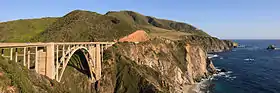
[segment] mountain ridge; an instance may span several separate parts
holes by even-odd
[[[207,33],[193,26],[186,23],[173,21],[172,20],[162,19],[150,16],[146,16],[137,12],[124,10],[122,11],[109,11],[104,14],[100,14],[95,12],[83,10],[74,10],[61,17],[51,17],[43,18],[27,19],[23,19],[5,22],[0,23],[0,32],[5,33],[15,32],[16,33],[19,31],[15,29],[13,30],[4,30],[8,27],[12,25],[8,23],[15,23],[19,24],[14,27],[19,26],[22,24],[20,21],[39,21],[47,24],[36,24],[43,27],[40,31],[36,30],[32,30],[33,24],[28,24],[31,26],[25,26],[26,28],[21,29],[23,34],[33,34],[29,36],[23,36],[15,34],[10,34],[10,37],[4,37],[0,38],[0,42],[37,42],[41,41],[45,42],[52,41],[61,41],[59,42],[68,41],[112,41],[114,40],[132,33],[137,30],[144,30],[147,32],[156,36],[161,36],[166,37],[166,35],[158,34],[157,33],[176,34],[175,37],[188,35],[198,35],[202,36],[211,37]],[[48,19],[48,18],[53,20],[49,22],[44,19]],[[20,39],[11,39],[11,37],[15,37]],[[24,33],[25,30],[31,30],[29,31]],[[83,38],[74,38],[80,36]],[[68,35],[61,35],[66,34]]]

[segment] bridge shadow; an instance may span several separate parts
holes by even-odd
[[[67,66],[70,66],[74,68],[80,72],[88,76],[89,78],[90,76],[90,72],[87,60],[86,59],[85,55],[84,55],[82,50],[77,50],[71,58]]]

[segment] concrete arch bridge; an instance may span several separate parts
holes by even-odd
[[[2,56],[11,60],[18,62],[21,60],[20,62],[29,69],[31,69],[31,65],[32,65],[37,73],[44,75],[52,79],[56,79],[59,83],[61,80],[66,67],[71,58],[76,51],[81,50],[83,53],[87,61],[87,63],[89,67],[90,72],[90,76],[93,81],[98,80],[101,78],[101,63],[103,60],[103,51],[114,44],[116,42],[62,42],[64,43],[58,42],[52,42],[50,43],[0,43],[1,55]]]

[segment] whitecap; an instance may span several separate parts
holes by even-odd
[[[208,93],[210,91],[206,89],[208,88],[210,83],[209,82],[212,78],[213,80],[213,77],[209,77],[209,78],[204,79],[203,78],[201,82],[196,83],[196,85],[194,89],[191,90],[194,91],[196,93],[206,93],[204,92]],[[206,91],[205,92],[205,90],[206,90]]]
[[[254,61],[254,59],[248,58],[243,60],[247,61]]]
[[[228,71],[225,73],[230,74],[232,73],[232,71]]]
[[[214,74],[213,73],[213,77],[209,79],[211,80],[215,80],[217,76],[218,77],[222,77],[227,79],[231,79],[232,80],[236,78],[236,76],[232,76],[233,71],[232,73],[232,71],[223,72],[219,72],[222,70],[217,67],[216,70],[220,73]]]
[[[215,67],[218,72],[222,70],[219,68],[219,67]]]
[[[220,56],[216,54],[207,54],[207,57],[211,59],[211,58],[215,58]]]
[[[235,76],[233,76],[228,78],[232,79],[235,79],[237,77]]]
[[[234,72],[230,71],[224,72],[219,72],[220,71],[222,70],[218,68],[220,67],[215,67],[218,72],[220,73],[214,74],[211,76],[205,79],[202,79],[201,82],[196,83],[195,87],[191,90],[194,91],[196,93],[209,93],[209,90],[208,89],[211,83],[209,83],[213,80],[218,80],[217,76],[218,77],[221,77],[226,79],[227,80],[233,80],[237,77],[235,76],[233,76],[230,74]]]

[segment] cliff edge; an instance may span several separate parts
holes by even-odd
[[[118,43],[110,48],[105,52],[104,58],[104,62],[102,65],[102,73],[103,77],[101,81],[100,93],[110,93],[114,92],[123,93],[147,93],[145,92],[154,93],[180,93],[184,92],[184,86],[194,84],[199,81],[203,78],[206,78],[216,72],[215,68],[211,61],[206,58],[207,51],[198,45],[188,43],[188,40],[173,41],[171,40],[160,38],[156,38],[145,42],[137,43]]]
[[[227,51],[233,47],[233,42],[212,37],[203,31],[191,25],[185,23],[162,19],[149,16],[145,16],[136,12],[130,11],[109,12],[103,15],[94,12],[79,10],[75,10],[62,17],[52,18],[21,20],[0,23],[0,31],[1,33],[0,42],[66,42],[79,41],[83,42],[88,41],[112,41],[117,40],[122,41],[116,44],[105,51],[102,64],[102,76],[100,81],[100,85],[93,85],[97,83],[88,82],[87,70],[82,67],[85,62],[83,56],[79,56],[79,52],[77,52],[75,57],[71,58],[72,62],[66,68],[63,81],[59,83],[49,79],[46,77],[33,72],[15,63],[0,58],[0,87],[0,92],[21,92],[25,93],[40,92],[46,92],[63,93],[67,92],[78,93],[87,93],[91,92],[104,93],[183,93],[185,86],[192,85],[204,78],[206,78],[216,72],[211,60],[207,59],[206,53]],[[21,31],[23,26],[26,31]],[[19,34],[10,34],[12,33],[21,33]],[[16,66],[20,68],[12,67]]]

